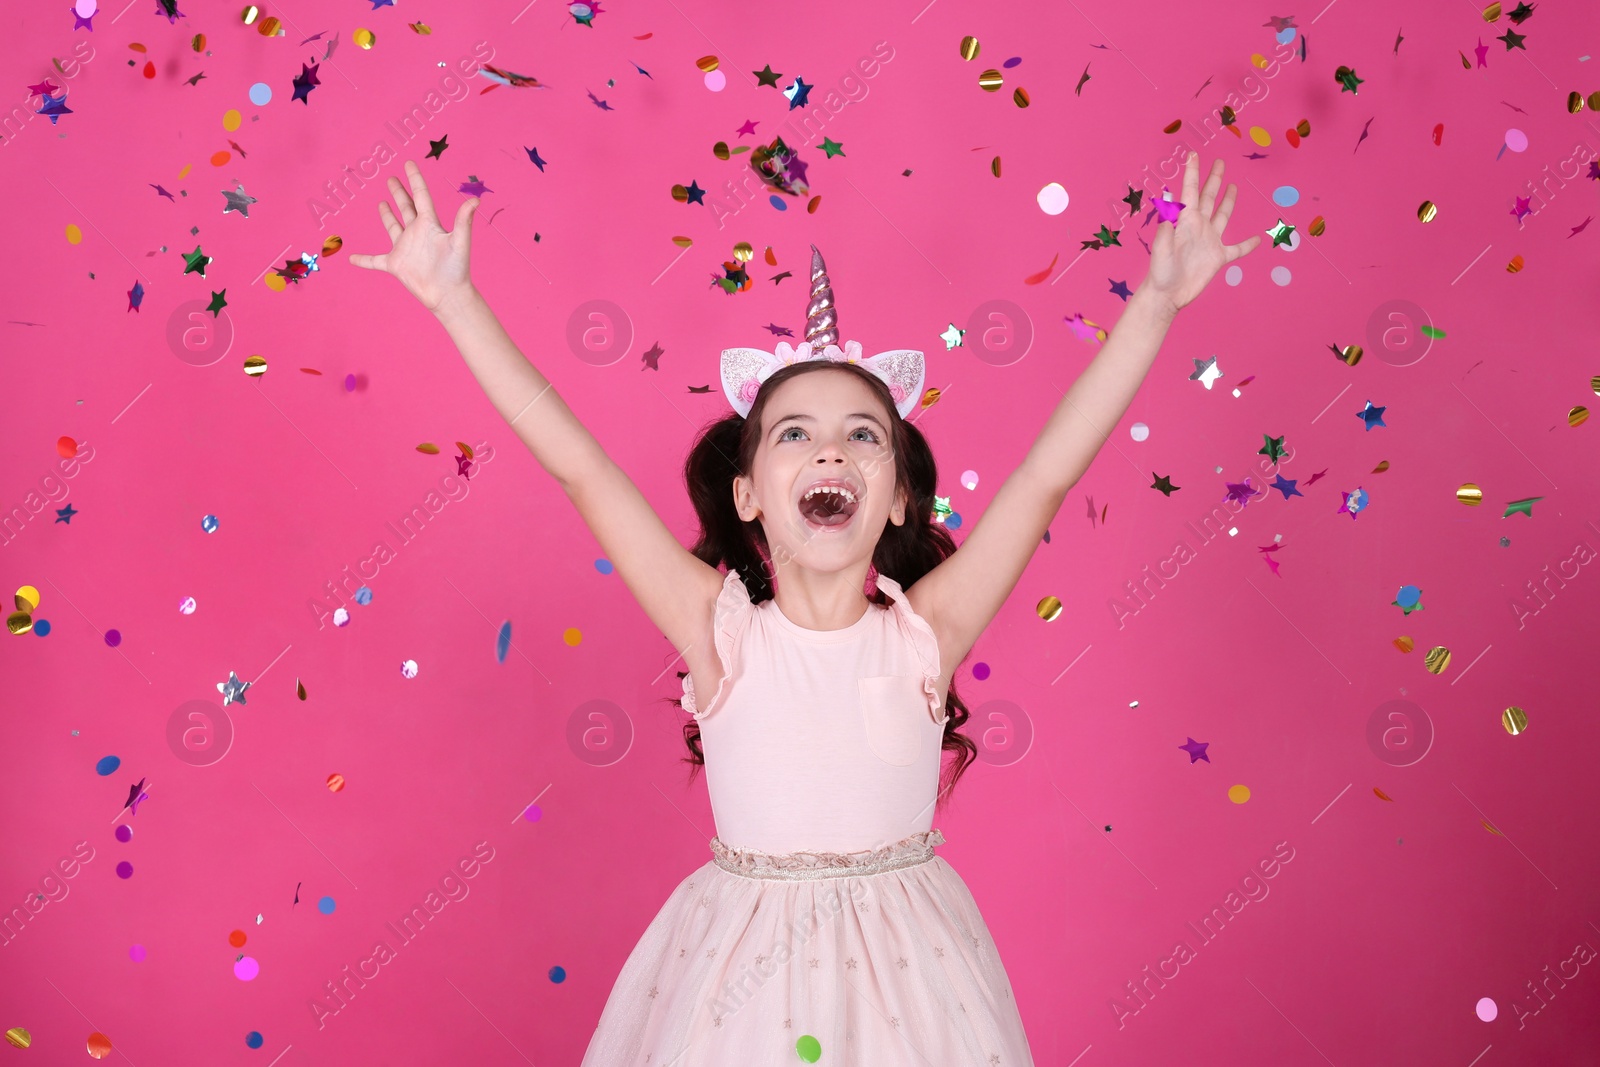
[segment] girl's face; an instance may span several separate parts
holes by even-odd
[[[816,571],[836,571],[870,560],[887,521],[904,524],[906,500],[897,490],[890,413],[867,385],[848,373],[817,371],[788,380],[765,402],[762,432],[750,477],[738,476],[734,483],[735,500],[741,520],[760,519],[773,560],[793,559]],[[813,492],[822,484],[832,488]]]

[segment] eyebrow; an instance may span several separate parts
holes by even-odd
[[[887,429],[879,419],[871,413],[857,412],[845,416],[846,419],[862,418],[874,423],[887,435]],[[774,429],[786,422],[795,421],[813,422],[817,421],[814,417],[807,415],[793,414],[779,419],[774,425]]]

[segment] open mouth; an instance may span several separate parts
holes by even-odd
[[[853,493],[841,487],[825,486],[813,489],[800,501],[799,510],[809,527],[820,530],[839,530],[847,526],[859,508],[859,502]]]

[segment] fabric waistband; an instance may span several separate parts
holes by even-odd
[[[935,829],[914,834],[882,848],[848,853],[802,851],[784,854],[770,854],[755,850],[732,848],[715,837],[709,842],[716,865],[729,873],[750,878],[786,880],[803,880],[871,875],[918,865],[934,858],[933,846],[945,843],[941,830]]]

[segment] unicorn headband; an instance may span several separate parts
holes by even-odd
[[[796,348],[781,340],[773,353],[753,348],[731,348],[721,351],[721,375],[724,392],[736,413],[747,418],[762,384],[776,371],[795,363],[823,360],[855,364],[875,374],[887,385],[900,417],[905,418],[917,407],[925,378],[924,353],[896,348],[863,359],[861,343],[851,340],[840,347],[833,293],[820,253],[813,244],[810,297],[807,309],[806,340]]]

